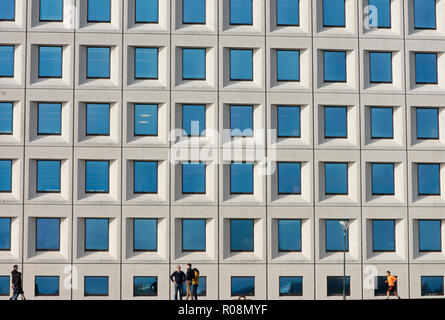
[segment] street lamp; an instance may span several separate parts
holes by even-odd
[[[343,266],[343,300],[346,300],[346,233],[348,230],[350,223],[348,220],[341,220],[343,221],[339,221],[339,223],[343,231],[344,240],[343,251]]]

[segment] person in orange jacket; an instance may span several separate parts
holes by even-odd
[[[400,298],[400,297],[397,292],[396,287],[396,283],[397,279],[395,276],[391,275],[390,271],[387,271],[387,280],[385,281],[388,285],[387,295],[387,299],[389,299],[390,294],[393,293],[399,300]]]

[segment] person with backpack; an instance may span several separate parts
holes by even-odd
[[[193,297],[191,289],[192,282],[195,277],[195,273],[193,269],[192,270],[192,266],[189,262],[187,265],[185,284],[186,286],[186,296],[185,300],[188,300],[189,296],[192,301],[193,299]]]
[[[9,299],[12,300],[17,300],[20,294],[21,296],[21,300],[26,300],[23,289],[22,284],[22,273],[18,271],[18,267],[19,266],[15,265],[13,266],[13,270],[11,273],[12,278],[12,282],[13,296]]]
[[[174,300],[177,300],[178,298],[178,291],[180,300],[182,300],[182,286],[184,281],[186,277],[185,273],[182,271],[181,270],[181,266],[179,265],[177,265],[177,271],[173,272],[170,277],[171,280],[174,284]]]
[[[194,299],[197,300],[198,300],[198,295],[197,291],[199,284],[199,270],[196,268],[193,269],[194,273],[194,279],[192,281],[192,294]]]

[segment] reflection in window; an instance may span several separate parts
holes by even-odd
[[[253,136],[253,106],[249,105],[230,105],[230,128],[232,137],[246,137]]]
[[[206,219],[182,219],[182,251],[206,251]]]
[[[86,135],[97,135],[110,136],[110,105],[105,103],[88,103],[86,106]]]
[[[109,218],[85,218],[85,251],[109,251]]]
[[[230,81],[253,81],[253,49],[230,49]]]
[[[288,106],[279,105],[277,108],[277,129],[278,137],[294,137],[296,138],[301,136],[301,131],[300,127],[301,123],[301,114],[300,116],[301,108],[298,106]]]
[[[246,277],[232,276],[231,279],[231,296],[254,296],[255,294],[255,277]]]
[[[417,84],[438,84],[437,61],[437,53],[415,53],[415,78]]]
[[[369,16],[370,18],[369,25],[373,27],[384,28],[391,28],[391,0],[368,0],[369,10]],[[375,6],[374,10],[371,6]],[[377,15],[373,14],[373,13],[377,12]],[[373,19],[375,16],[376,20]]]
[[[10,294],[10,277],[8,276],[0,276],[0,296],[9,296]]]
[[[35,296],[59,296],[59,276],[35,276]]]
[[[348,194],[348,163],[325,163],[325,195],[344,195]]]
[[[111,0],[87,0],[88,2],[88,22],[110,22],[111,20]]]
[[[0,102],[0,135],[7,134],[12,134],[13,132],[13,103],[11,102]]]
[[[40,15],[40,21],[63,21],[63,0],[40,0],[40,7],[39,11]]]
[[[415,29],[436,29],[436,0],[412,0],[414,1],[413,5],[414,9],[414,25]]]
[[[230,194],[253,194],[253,173],[254,167],[253,163],[230,163]]]
[[[277,26],[299,26],[299,0],[276,0],[276,20]]]
[[[371,139],[393,139],[393,107],[370,107],[371,125]]]
[[[87,78],[95,79],[99,79],[101,78],[106,79],[110,79],[110,47],[87,47]]]
[[[36,218],[36,251],[60,251],[60,218]]]
[[[417,132],[417,139],[439,139],[439,118],[438,116],[439,112],[438,108],[416,108]]]
[[[324,82],[346,82],[346,51],[323,51],[323,62]]]
[[[85,161],[85,193],[109,193],[109,161]]]
[[[372,193],[374,195],[394,195],[394,163],[371,163]]]
[[[277,50],[276,55],[277,53],[277,81],[300,81],[300,50]]]
[[[158,48],[134,48],[134,56],[135,66],[134,75],[135,79],[158,79]]]
[[[15,19],[15,0],[4,0],[0,1],[0,21],[14,21]]]
[[[440,165],[435,163],[418,163],[417,166],[418,194],[419,196],[424,195],[440,195]]]
[[[345,0],[323,0],[323,27],[345,27]]]
[[[282,296],[302,296],[303,294],[303,277],[299,276],[294,277],[280,276],[279,279],[279,295]]]
[[[324,125],[325,133],[324,131],[325,138],[347,138],[347,107],[324,107]]]
[[[372,220],[372,243],[374,252],[395,252],[395,220]]]
[[[11,218],[0,218],[0,251],[4,251],[12,249],[11,248]]]
[[[278,250],[283,252],[290,251],[301,251],[301,220],[293,219],[278,219]]]
[[[182,48],[182,80],[206,80],[206,48]]]
[[[346,296],[350,296],[350,276],[346,276],[345,280],[342,276],[328,276],[327,279],[327,295],[330,296],[342,296],[343,294],[343,285],[345,281],[345,290]]]
[[[206,282],[206,276],[200,276],[199,279],[199,285],[197,289],[198,296],[206,296],[206,287],[207,289]],[[186,296],[186,287],[185,282],[184,282],[181,289],[182,291],[182,295],[185,296]]]
[[[0,160],[0,192],[11,192],[12,190],[12,161],[10,160]]]
[[[185,194],[204,194],[206,191],[206,167],[205,163],[201,162],[190,162],[188,163],[182,163],[182,193]]]
[[[157,251],[157,240],[158,236],[157,235],[158,223],[157,219],[135,218],[133,221],[133,251]]]
[[[244,251],[248,252],[254,250],[254,219],[230,219],[230,251],[235,252],[240,252]]]
[[[61,176],[61,160],[37,160],[37,192],[50,192],[55,193],[60,192]]]
[[[418,220],[419,245],[419,251],[422,252],[437,251],[437,252],[441,251],[441,220]]]
[[[206,4],[205,0],[182,0],[182,24],[205,24],[206,20]]]
[[[133,279],[133,296],[157,296],[158,294],[158,278],[155,276],[134,276]]]
[[[206,114],[206,110],[205,105],[182,105],[182,127],[185,132],[187,136],[198,136],[205,135],[205,131],[206,122],[205,118]]]
[[[158,133],[158,104],[134,104],[134,136],[156,136]]]
[[[160,0],[136,0],[135,5],[135,23],[158,23],[158,1]]]
[[[134,193],[157,193],[158,177],[158,161],[134,161]]]
[[[301,194],[301,163],[297,162],[292,163],[290,162],[277,162],[278,170],[278,194]]]
[[[61,135],[61,111],[62,107],[61,103],[38,103],[38,116],[37,131],[38,135]]]
[[[421,276],[421,295],[424,296],[440,296],[444,295],[443,280],[443,276]]]
[[[369,52],[369,57],[370,79],[370,83],[392,83],[392,52]]]
[[[252,5],[253,0],[230,0],[230,25],[252,25],[253,21],[253,10]]]
[[[332,220],[328,219],[330,220],[325,220],[325,246],[327,252],[335,252],[344,250],[349,251],[349,227],[347,230],[345,240],[344,237],[344,232],[340,224],[341,221],[349,222],[346,220]]]
[[[14,46],[5,45],[1,45],[0,48],[0,77],[14,77]]]
[[[85,276],[84,279],[84,296],[108,296],[109,294],[109,278],[106,276]]]

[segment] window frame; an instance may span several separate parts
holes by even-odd
[[[229,66],[229,80],[232,81],[249,81],[253,82],[255,77],[254,70],[254,49],[252,48],[229,48],[229,62],[228,60]],[[242,79],[232,78],[232,74],[231,69],[232,71],[232,65],[231,61],[232,57],[232,51],[234,50],[243,50],[250,51],[252,59],[251,58],[252,75],[251,79]]]
[[[393,82],[393,65],[392,61],[393,57],[393,52],[391,51],[370,51],[368,52],[369,58],[369,82],[372,84],[392,84]],[[372,54],[390,54],[390,66],[391,68],[390,73],[391,79],[388,81],[373,81],[372,79],[372,75],[371,70],[372,72],[372,67],[371,60],[372,62],[371,55]]]
[[[0,73],[0,78],[14,78],[15,74],[15,54],[15,47],[17,47],[13,44],[0,44],[0,48],[3,47],[12,47],[13,51],[12,52],[12,75],[1,75]]]
[[[58,159],[36,159],[36,182],[35,180],[36,186],[36,193],[49,194],[54,194],[61,193],[61,189],[62,171],[61,173],[62,165],[62,161]],[[39,172],[38,168],[39,164],[40,161],[57,162],[59,163],[59,190],[57,191],[40,191],[38,188],[39,176]]]
[[[181,162],[181,194],[191,194],[189,195],[198,194],[206,194],[207,188],[206,189],[207,177],[207,163],[204,161],[197,161],[199,162],[193,161],[183,161],[185,162]],[[183,185],[184,178],[183,167],[184,164],[204,164],[204,191],[202,192],[184,192]]]
[[[441,186],[440,167],[440,163],[436,162],[427,163],[425,162],[419,163],[421,162],[417,162],[417,195],[420,196],[440,196],[441,194],[442,189]],[[439,190],[438,194],[432,193],[419,193],[419,171],[418,166],[421,165],[437,165],[438,167],[438,173],[439,185]]]
[[[277,244],[278,248],[278,252],[302,252],[302,229],[303,219],[289,218],[278,218],[277,220],[278,238]],[[279,243],[280,227],[280,221],[299,221],[300,223],[300,235],[299,239],[300,243],[300,249],[298,250],[281,250],[280,247]]]
[[[105,102],[89,102],[85,103],[85,136],[103,136],[101,137],[105,136],[107,137],[111,136],[111,103]],[[108,105],[108,134],[96,134],[88,133],[88,107],[90,104],[93,105]]]
[[[136,17],[137,17],[137,9],[136,2],[139,0],[135,0],[134,11],[134,23],[137,24],[159,24],[159,0],[155,0],[157,1],[157,12],[156,21],[148,21],[150,22],[144,21],[138,21]]]
[[[111,1],[113,0],[108,0],[110,3],[109,19],[107,20],[99,20],[101,21],[94,20],[90,20],[89,17],[89,1],[91,0],[87,0],[86,7],[87,14],[86,15],[87,19],[87,23],[111,23],[112,17],[111,18],[112,9],[112,5]]]
[[[88,194],[108,194],[110,190],[110,160],[98,160],[94,159],[96,160],[84,160],[85,164],[84,163],[85,168],[84,169],[85,189],[85,193]],[[88,162],[107,162],[108,172],[108,176],[107,187],[108,187],[106,191],[87,191],[87,176],[86,163]]]
[[[132,251],[135,252],[157,252],[159,248],[159,243],[158,238],[159,234],[159,218],[141,217],[134,217],[133,219],[132,217],[133,231],[133,246]],[[136,226],[135,221],[137,220],[155,220],[156,222],[156,249],[145,250],[139,249],[135,249],[135,234],[136,236],[135,229]]]
[[[413,29],[416,30],[437,30],[437,0],[434,0],[435,14],[435,22],[434,20],[435,27],[431,28],[432,27],[416,27],[416,18],[415,1],[417,0],[413,0],[412,4],[413,12]]]
[[[298,296],[302,296],[304,295],[303,292],[304,294],[303,276],[279,276],[278,286],[279,290],[279,296],[282,297],[289,297]],[[283,278],[301,278],[301,282],[302,286],[301,294],[282,294],[281,291],[281,279]]]
[[[298,1],[298,23],[296,24],[279,24],[278,21],[278,1],[281,1],[279,0],[275,0],[275,12],[276,14],[275,18],[276,26],[279,27],[300,27],[300,17],[301,19],[300,10],[301,12],[300,4],[300,0],[296,0]]]
[[[440,140],[440,115],[439,117],[440,112],[439,107],[415,107],[416,117],[416,139],[419,140]],[[418,122],[418,110],[419,110],[421,109],[426,110],[424,109],[431,110],[436,110],[437,114],[437,128],[439,129],[438,131],[437,138],[425,137],[419,137],[419,132],[418,127],[419,129]]]
[[[0,248],[0,252],[7,252],[12,250],[12,223],[13,217],[0,217],[0,219],[8,219],[9,221],[9,248],[5,248],[7,249]]]
[[[184,19],[184,0],[181,0],[182,9],[181,18],[181,23],[184,25],[205,25],[207,22],[207,14],[206,16],[207,10],[207,2],[206,0],[202,0],[204,1],[204,22],[185,22]]]
[[[111,51],[112,46],[99,46],[89,45],[87,46],[86,47],[86,60],[87,60],[85,65],[86,69],[86,75],[85,73],[86,79],[91,79],[95,80],[100,79],[111,79]],[[107,48],[108,50],[108,77],[92,77],[88,76],[88,64],[89,66],[88,58],[89,52],[88,54],[88,49],[90,49],[91,48]]]
[[[38,252],[60,252],[61,250],[61,218],[59,217],[35,217],[35,251]],[[38,245],[37,237],[38,239],[38,234],[37,221],[40,219],[49,219],[58,220],[59,232],[58,244],[58,248],[56,249],[39,249],[37,243]]]
[[[110,218],[106,217],[105,218],[101,217],[85,217],[84,220],[84,248],[83,248],[85,252],[109,252],[110,250]],[[106,219],[108,223],[108,231],[107,236],[108,234],[107,241],[107,248],[106,250],[100,249],[102,250],[92,249],[87,249],[86,246],[87,235],[86,228],[86,221],[89,220],[104,220]]]
[[[41,19],[42,0],[39,0],[39,22],[63,22],[64,20],[64,2],[65,1],[61,0],[62,6],[61,5],[62,14],[62,18],[60,19]]]
[[[275,53],[276,59],[276,71],[277,69],[276,76],[276,81],[279,82],[286,82],[284,83],[291,82],[295,82],[300,83],[301,81],[301,70],[300,66],[301,58],[301,50],[299,49],[291,49],[281,48],[277,48]],[[297,52],[298,54],[298,80],[288,80],[290,79],[285,80],[279,79],[279,59],[278,54],[280,51],[283,52]]]
[[[325,231],[324,229],[325,235],[325,249],[324,251],[329,253],[344,252],[344,251],[349,253],[350,248],[349,243],[350,245],[350,236],[349,231],[350,231],[349,227],[347,228],[346,239],[347,240],[346,243],[345,247],[348,247],[343,249],[337,250],[331,249],[327,249],[327,243],[328,239],[327,234],[328,234],[327,229],[327,221],[336,221],[337,223],[340,221],[345,221],[349,222],[353,219],[332,218],[328,219],[323,219],[324,221],[324,225]]]
[[[158,80],[159,78],[159,47],[148,47],[136,46],[138,47],[134,47],[133,53],[134,65],[133,75],[135,80]],[[137,77],[136,74],[137,62],[136,57],[136,53],[137,49],[155,49],[156,51],[156,58],[157,62],[156,67],[156,77]]]
[[[381,139],[390,140],[394,139],[394,107],[388,106],[369,106],[370,124],[370,136],[371,140],[379,140]],[[372,132],[372,110],[375,109],[391,109],[392,125],[392,136],[390,137],[373,137]]]
[[[12,19],[1,19],[0,17],[0,22],[7,21],[15,21],[16,19],[16,12],[17,14],[16,10],[17,12],[16,7],[17,7],[16,5],[16,1],[14,0],[14,11],[13,9],[14,13],[14,18]]]
[[[278,161],[276,162],[277,166],[277,187],[278,195],[300,195],[302,194],[301,189],[301,170],[302,162],[300,161]],[[280,173],[279,175],[280,165],[278,165],[282,163],[289,164],[299,164],[300,186],[300,192],[295,193],[285,192],[280,192],[279,189],[280,191],[279,185],[280,187]]]
[[[414,56],[415,63],[414,70],[415,84],[426,85],[438,85],[439,77],[439,73],[438,68],[439,70],[438,61],[438,52],[434,52],[418,51],[414,51],[415,58]],[[435,82],[419,81],[418,83],[417,78],[416,72],[417,66],[417,54],[434,54],[436,59],[435,62],[436,70],[436,80]]]
[[[11,170],[10,181],[10,189],[6,191],[2,190],[0,190],[0,194],[3,193],[12,193],[13,183],[12,185],[13,180],[13,176],[12,178],[13,172],[13,159],[0,159],[0,162],[5,161],[9,161]]]
[[[442,229],[441,231],[442,225],[442,220],[440,219],[425,219],[421,218],[423,219],[417,219],[418,238],[418,251],[421,252],[442,252]],[[440,223],[439,230],[439,236],[440,240],[439,241],[440,245],[440,249],[436,250],[424,250],[420,249],[421,245],[420,244],[420,233],[421,235],[420,229],[420,222],[422,221],[437,221]]]
[[[156,194],[158,193],[159,179],[159,161],[157,160],[133,160],[133,193],[136,194]],[[135,163],[138,162],[155,162],[156,164],[157,182],[156,187],[156,191],[154,192],[146,192],[136,191],[136,168]]]
[[[324,177],[325,183],[325,189],[324,191],[325,195],[348,195],[349,193],[349,162],[324,162],[325,173]],[[347,192],[345,193],[327,193],[326,190],[326,164],[345,164],[346,166],[346,186]]]
[[[138,275],[133,275],[133,297],[153,297],[158,296],[158,290],[157,291],[156,289],[156,294],[152,294],[146,295],[136,294],[135,291],[135,278],[155,278],[156,281],[154,282],[158,283],[158,276],[145,276],[141,275],[137,276]],[[157,284],[157,289],[158,289],[158,285]]]
[[[327,50],[323,49],[323,66],[322,64],[323,70],[323,83],[347,83],[347,51],[349,50],[333,50],[329,49]],[[328,52],[341,52],[345,54],[345,69],[344,67],[345,80],[340,80],[342,81],[336,80],[326,80],[326,76],[325,57],[325,53]]]
[[[50,297],[60,296],[60,276],[56,275],[52,276],[53,275],[45,275],[39,276],[41,275],[35,275],[34,278],[34,294],[35,296]],[[57,293],[53,294],[38,294],[37,291],[37,284],[36,282],[37,278],[57,278],[58,282],[58,288]]]
[[[133,136],[136,137],[155,137],[159,136],[159,125],[158,127],[159,122],[158,118],[159,114],[159,104],[157,103],[134,103],[133,106]],[[136,131],[136,107],[137,105],[141,106],[145,106],[149,105],[152,106],[156,106],[157,123],[156,126],[156,134],[137,134]]]
[[[63,123],[62,118],[62,112],[63,104],[62,102],[40,101],[38,102],[37,103],[37,136],[61,136],[62,134],[62,127]],[[55,104],[60,105],[60,133],[40,133],[40,125],[39,127],[40,120],[39,122],[40,116],[40,104]]]
[[[256,277],[254,276],[233,276],[232,274],[231,278],[231,282],[230,289],[231,297],[250,296],[255,296],[256,286],[255,287]],[[254,283],[253,292],[252,294],[240,295],[233,295],[233,278],[253,278]]]
[[[105,276],[101,275],[97,276],[92,275],[88,276],[85,275],[83,278],[84,278],[84,288],[83,293],[84,297],[92,296],[95,297],[105,296],[109,296],[110,290],[109,276]],[[106,278],[107,280],[107,294],[86,294],[85,290],[86,278]]]
[[[11,131],[9,132],[0,132],[0,136],[4,136],[8,135],[9,136],[13,135],[14,131],[14,102],[16,101],[0,101],[0,103],[4,103],[5,104],[7,103],[11,105]]]
[[[181,47],[181,78],[182,80],[191,81],[195,80],[200,81],[205,81],[207,78],[207,63],[206,59],[207,55],[207,48],[203,47]],[[204,52],[204,72],[205,74],[203,78],[199,77],[195,78],[184,77],[184,49],[195,50],[203,50]]]
[[[229,10],[228,19],[229,25],[234,26],[253,26],[254,24],[254,5],[253,0],[250,0],[252,5],[251,4],[251,9],[252,23],[232,23],[231,20],[231,6],[232,0],[229,0]]]
[[[184,252],[206,252],[207,250],[207,219],[205,218],[181,218],[181,251]],[[204,227],[204,249],[196,250],[191,250],[189,249],[185,250],[184,247],[184,220],[202,220],[205,222]]]
[[[344,21],[344,25],[325,25],[324,8],[324,1],[326,0],[322,0],[321,2],[322,20],[322,27],[325,28],[346,28],[346,16],[346,5],[345,0],[343,0],[343,9]]]
[[[254,174],[255,166],[254,162],[240,161],[242,162],[231,161],[229,167],[229,180],[230,178],[229,185],[229,194],[242,195],[253,195],[255,191],[255,176]],[[231,165],[234,164],[241,164],[239,163],[252,164],[252,192],[248,193],[242,192],[232,192],[232,170]]]
[[[395,163],[391,162],[372,162],[370,163],[371,179],[371,193],[372,195],[383,196],[394,196],[395,194],[396,185],[395,180]],[[392,165],[393,171],[393,186],[393,193],[374,193],[373,190],[373,165],[380,165],[378,164],[387,165]]]
[[[251,253],[255,251],[255,229],[254,231],[255,225],[255,219],[253,218],[230,218],[229,221],[229,251],[231,252],[240,253],[247,252]],[[253,246],[252,250],[236,250],[232,249],[232,221],[234,221],[235,220],[247,220],[252,221],[252,238]]]
[[[371,242],[372,248],[372,252],[377,252],[379,253],[384,252],[388,252],[395,253],[397,248],[396,235],[396,219],[383,219],[380,218],[376,219],[371,219],[371,232],[372,238]],[[374,249],[374,238],[375,240],[374,233],[375,232],[374,223],[376,221],[392,221],[394,225],[394,230],[393,234],[394,238],[394,249],[392,250],[379,250]]]

